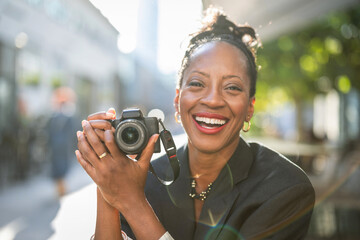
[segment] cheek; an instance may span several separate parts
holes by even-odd
[[[244,119],[245,119],[248,113],[248,103],[243,101],[237,101],[229,102],[229,105],[232,112],[235,117],[243,120]]]
[[[190,94],[189,92],[185,90],[186,91],[181,92],[179,98],[179,107],[180,113],[188,110],[192,107],[191,106],[195,104],[198,98],[194,94]]]

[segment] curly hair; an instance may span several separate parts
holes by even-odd
[[[252,27],[244,25],[237,25],[228,19],[226,15],[220,10],[211,6],[205,12],[205,14],[202,20],[202,26],[200,30],[190,35],[191,38],[181,64],[179,72],[177,88],[180,88],[182,84],[184,71],[189,66],[191,57],[195,50],[206,43],[213,41],[222,41],[227,42],[235,46],[244,53],[248,61],[248,72],[251,81],[250,90],[250,95],[251,97],[255,95],[257,74],[256,59],[256,51],[260,43],[254,30]]]

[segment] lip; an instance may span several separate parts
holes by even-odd
[[[193,116],[210,118],[214,118],[222,120],[228,120],[227,118],[219,114],[206,112],[200,112],[193,115]]]
[[[228,118],[218,114],[205,112],[200,112],[202,113],[197,113],[193,115],[193,121],[198,130],[203,133],[208,134],[215,134],[223,130],[227,124],[228,122]],[[226,123],[223,125],[219,127],[211,129],[205,128],[200,125],[199,124],[195,119],[195,117],[200,117],[213,118],[222,120],[226,120]]]

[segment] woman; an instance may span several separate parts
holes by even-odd
[[[302,239],[306,235],[314,202],[314,191],[312,186],[304,172],[281,155],[257,143],[247,143],[238,135],[243,128],[246,132],[250,127],[250,120],[254,112],[256,79],[257,73],[255,59],[256,36],[252,28],[244,26],[236,26],[221,13],[215,9],[210,9],[205,17],[204,25],[200,32],[193,35],[183,61],[174,103],[177,118],[182,124],[188,137],[188,144],[178,150],[178,156],[181,166],[179,178],[170,186],[165,186],[159,183],[154,175],[147,174],[150,160],[157,135],[151,137],[147,146],[137,162],[124,155],[115,145],[112,126],[105,119],[115,118],[114,110],[90,115],[87,121],[83,121],[83,132],[78,132],[78,145],[79,149],[76,153],[78,161],[98,186],[97,196],[98,204],[95,239],[117,239],[126,238],[126,234],[133,238],[143,239]],[[158,171],[167,172],[163,157],[152,162]]]

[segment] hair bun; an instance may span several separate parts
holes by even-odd
[[[214,32],[223,33],[231,33],[233,29],[233,26],[231,26],[230,27],[229,22],[224,15],[219,15],[218,17],[217,15],[216,21],[213,23],[212,28]]]
[[[257,48],[259,44],[255,30],[251,27],[246,25],[237,25],[233,22],[229,20],[225,14],[220,10],[211,6],[210,8],[206,10],[205,15],[202,22],[202,27],[200,31],[194,34],[191,43],[193,43],[203,38],[210,37],[215,37],[221,35],[228,35],[236,41],[243,42],[253,53],[256,52]]]

